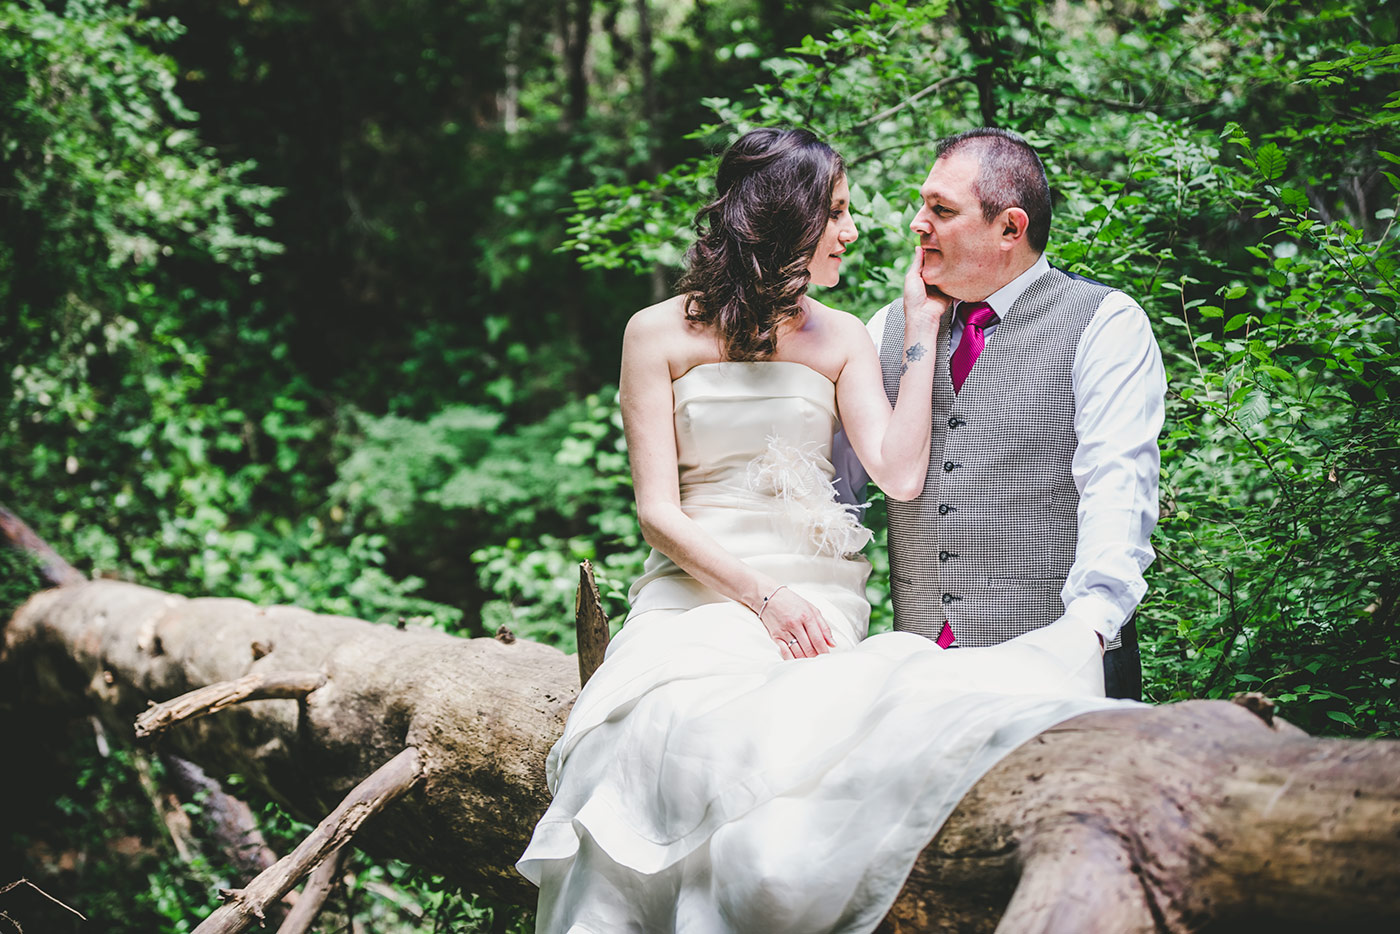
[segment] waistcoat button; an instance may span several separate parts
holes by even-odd
[[[940,504],[938,508],[939,515],[946,515],[950,512],[956,508],[947,504]]]
[[[962,601],[961,597],[946,592],[942,594],[942,604],[950,604],[955,601]]]
[[[955,429],[966,424],[966,421],[955,416],[948,419],[947,424],[950,429]]]
[[[943,470],[946,472],[950,472],[960,465],[957,465],[950,461],[945,461],[943,465]]]

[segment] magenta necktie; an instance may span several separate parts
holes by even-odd
[[[950,360],[950,374],[955,392],[959,392],[985,344],[985,328],[997,321],[997,316],[986,302],[962,303],[957,310],[964,326],[960,341]],[[946,649],[956,641],[950,625],[946,619],[935,643]]]
[[[955,393],[959,392],[985,344],[984,328],[996,322],[997,316],[986,302],[962,303],[958,309],[958,313],[965,326],[960,341],[950,360],[950,373]]]

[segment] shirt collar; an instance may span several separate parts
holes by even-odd
[[[1041,254],[1033,265],[1009,283],[987,297],[986,302],[997,315],[999,319],[1004,318],[1005,314],[1035,280],[1049,271],[1050,266],[1045,255]]]

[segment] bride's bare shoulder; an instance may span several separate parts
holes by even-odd
[[[627,325],[624,337],[624,358],[642,353],[652,362],[666,362],[674,378],[696,364],[717,357],[716,343],[711,328],[687,318],[684,296],[674,296],[661,302],[644,308],[633,314]]]
[[[629,340],[642,339],[649,341],[682,339],[689,335],[692,325],[686,320],[684,296],[674,296],[663,301],[637,311],[630,318],[626,328],[626,335]]]
[[[809,312],[823,333],[827,335],[834,335],[841,341],[855,339],[858,335],[865,334],[865,325],[855,314],[831,307],[809,298]]]

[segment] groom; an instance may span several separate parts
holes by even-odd
[[[880,351],[886,391],[894,403],[902,365],[927,353],[936,354],[931,465],[922,495],[908,503],[887,499],[891,591],[897,629],[921,634],[945,646],[987,646],[1050,624],[1088,627],[1100,636],[1108,696],[1141,698],[1141,667],[1132,615],[1146,588],[1142,573],[1155,556],[1148,541],[1158,516],[1159,432],[1163,422],[1164,370],[1148,320],[1138,304],[1118,290],[1050,267],[1044,256],[1052,216],[1047,178],[1035,151],[1014,132],[982,127],[940,141],[911,229],[920,237],[923,282],[959,300],[940,330],[937,347],[903,346],[903,299],[879,311],[868,326]],[[858,482],[863,475],[843,450],[837,472]]]

